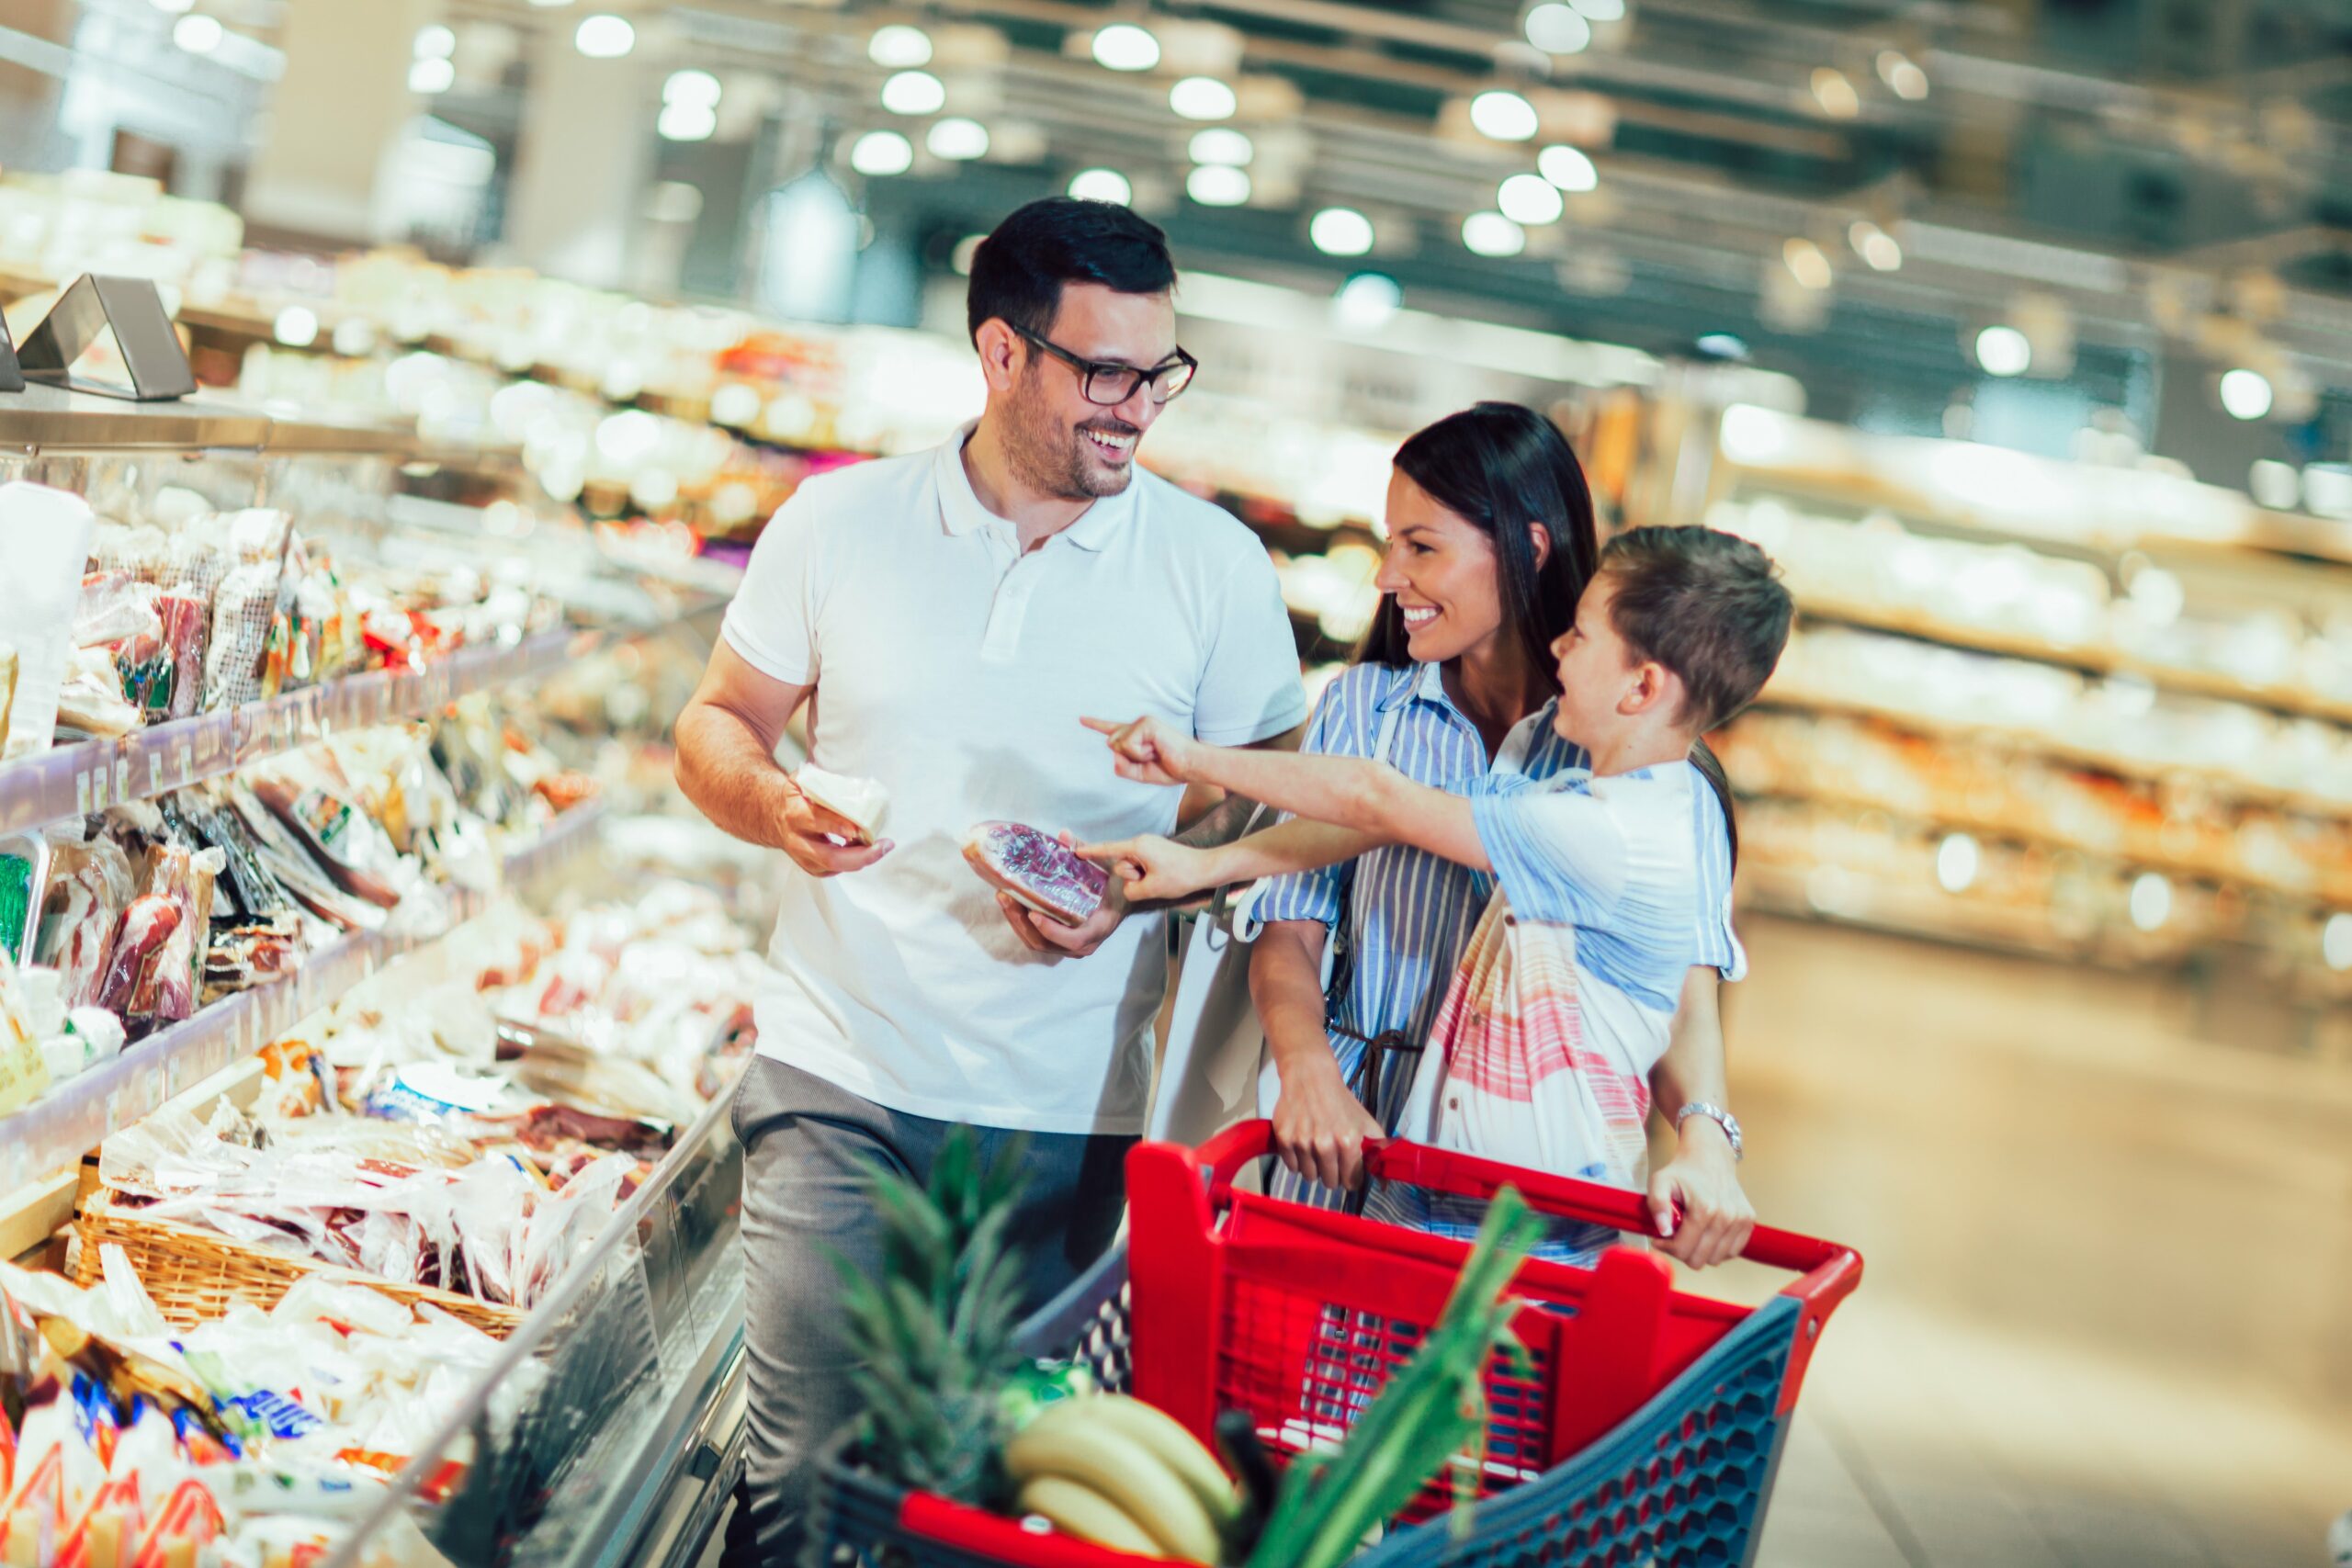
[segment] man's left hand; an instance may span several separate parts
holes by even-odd
[[[1734,1153],[1721,1125],[1709,1117],[1694,1115],[1686,1120],[1676,1157],[1655,1173],[1650,1183],[1649,1204],[1659,1237],[1658,1249],[1695,1269],[1715,1266],[1741,1255],[1756,1224],[1755,1213],[1738,1180]],[[1678,1223],[1674,1215],[1678,1202],[1683,1211]]]
[[[1112,935],[1129,911],[1122,883],[1114,875],[1094,915],[1074,927],[1030,909],[1007,893],[998,892],[998,902],[1014,933],[1032,951],[1052,957],[1082,957],[1091,954]],[[1074,847],[1072,836],[1066,831],[1058,836],[1065,848]]]

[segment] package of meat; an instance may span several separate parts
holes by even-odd
[[[115,934],[137,889],[129,860],[119,846],[103,836],[85,840],[78,822],[70,829],[52,831],[52,867],[44,898],[36,951],[39,963],[60,971],[63,1003],[70,1010],[95,1005],[102,987]]]
[[[121,668],[108,648],[74,649],[66,662],[66,675],[55,694],[54,723],[58,735],[70,739],[119,739],[141,728],[141,711],[124,698]]]
[[[204,705],[208,711],[240,706],[261,700],[269,639],[276,613],[278,569],[275,563],[243,563],[225,575],[215,594],[206,661]]]
[[[1107,873],[1080,857],[1052,835],[1022,824],[1001,820],[979,823],[970,830],[964,847],[965,859],[981,877],[1026,907],[1067,925],[1080,925],[1095,913],[1108,887]]]
[[[254,843],[235,813],[191,791],[181,793],[176,805],[189,834],[203,847],[218,849],[223,852],[225,879],[216,894],[215,919],[232,923],[270,921],[293,912],[293,901],[262,865]]]
[[[158,595],[154,605],[161,626],[163,649],[171,664],[164,708],[165,716],[175,719],[191,716],[198,710],[203,692],[206,647],[209,639],[210,615],[209,602],[189,593],[173,592]]]
[[[279,819],[344,891],[387,909],[400,902],[401,892],[387,876],[399,857],[379,829],[358,807],[320,784],[302,788],[283,777],[259,777],[252,782],[253,792]]]
[[[138,637],[160,638],[160,626],[155,608],[158,589],[120,570],[102,570],[84,575],[74,617],[74,636],[75,646],[85,648],[112,645]]]
[[[33,1023],[30,1010],[18,981],[16,965],[0,953],[0,1116],[15,1111],[46,1090],[50,1077]]]
[[[175,899],[164,893],[141,894],[125,910],[115,932],[96,1003],[130,1024],[135,1016],[152,1016],[153,990],[153,976],[164,946],[179,926],[183,913]],[[147,1001],[146,1014],[134,1014],[134,1003],[143,996]]]
[[[244,784],[233,784],[228,796],[238,820],[250,836],[261,865],[301,907],[345,931],[379,929],[388,918],[383,908],[345,893],[326,874],[292,832]]]

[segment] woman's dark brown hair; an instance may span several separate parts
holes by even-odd
[[[1494,543],[1504,633],[1519,644],[1532,668],[1557,688],[1551,644],[1574,623],[1577,605],[1598,564],[1600,549],[1594,507],[1583,468],[1566,438],[1547,416],[1521,405],[1487,400],[1437,421],[1407,439],[1394,458],[1395,466],[1438,503],[1486,533]],[[1385,597],[1353,660],[1402,668],[1412,663],[1401,612],[1393,597]],[[1711,750],[1701,740],[1690,759],[1719,797],[1735,862],[1738,837],[1728,781]],[[1540,564],[1527,525],[1532,522],[1546,530],[1551,546]]]

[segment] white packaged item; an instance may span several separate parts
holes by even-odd
[[[51,746],[59,694],[67,671],[74,622],[95,517],[87,502],[73,492],[16,480],[0,486],[0,580],[8,593],[8,639],[16,649],[18,667],[7,728],[6,758],[37,755]]]
[[[861,832],[861,841],[871,843],[889,799],[888,790],[877,781],[835,773],[807,762],[795,773],[795,782],[802,793],[820,805],[855,824]]]
[[[126,1030],[117,1016],[102,1008],[85,1007],[71,1010],[66,1016],[66,1027],[70,1033],[83,1042],[87,1061],[92,1064],[110,1058],[119,1054],[126,1041]]]

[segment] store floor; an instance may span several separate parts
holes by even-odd
[[[1746,924],[1755,978],[1726,994],[1736,1102],[1750,1129],[1749,1186],[1768,1220],[1853,1243],[1867,1258],[1865,1283],[1831,1325],[1811,1371],[1760,1552],[1766,1568],[2148,1568],[2321,1565],[2327,1522],[2352,1505],[2352,1068],[2189,1037],[2217,1017],[2178,984],[2024,963],[1833,928],[1753,918]]]

